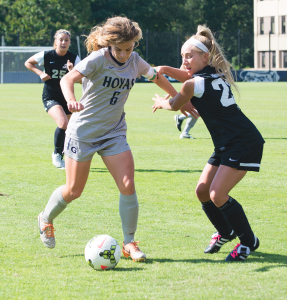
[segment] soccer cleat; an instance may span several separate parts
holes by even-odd
[[[131,257],[135,262],[140,261],[145,261],[146,257],[146,256],[139,248],[137,244],[139,244],[139,242],[137,240],[136,242],[132,240],[131,242],[125,245],[123,242],[123,246],[122,250],[124,257],[129,258],[127,257]]]
[[[186,138],[190,139],[194,139],[191,135],[187,134],[181,134],[180,137],[180,139],[185,139]]]
[[[43,213],[42,211],[38,216],[38,221],[40,232],[40,237],[45,246],[49,248],[54,248],[56,243],[55,241],[54,232],[54,228],[52,223],[46,223],[42,221],[41,217]]]
[[[65,169],[65,161],[63,159],[63,155],[62,155],[59,153],[54,153],[53,151],[52,155],[52,159],[53,165],[57,167],[57,168],[64,169]]]
[[[174,119],[176,123],[176,127],[177,127],[179,131],[181,131],[181,127],[183,122],[183,120],[180,120],[179,117],[181,115],[176,115],[175,114]]]
[[[234,262],[243,261],[254,251],[259,247],[259,240],[256,236],[255,239],[255,241],[253,247],[248,247],[243,245],[239,243],[235,246],[232,252],[226,257],[225,261],[230,262]]]
[[[211,253],[209,254],[217,253],[224,244],[236,238],[236,235],[233,230],[232,231],[229,236],[225,236],[225,237],[222,236],[217,232],[212,235],[212,238],[210,243],[206,249],[205,248],[204,253]]]

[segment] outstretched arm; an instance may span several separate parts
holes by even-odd
[[[162,98],[157,95],[155,96],[157,97],[152,99],[156,102],[153,106],[153,112],[154,112],[158,109],[164,109],[169,110],[176,111],[180,109],[189,102],[189,100],[193,97],[194,93],[194,80],[192,79],[187,81],[182,85],[181,90],[178,94],[176,94],[173,98],[169,99]]]
[[[173,78],[181,82],[185,82],[185,81],[190,79],[190,77],[184,68],[182,67],[179,69],[167,66],[157,66],[159,67],[154,67],[154,68],[158,73],[163,74],[164,74]]]
[[[159,73],[157,73],[155,79],[151,80],[156,84],[162,89],[169,95],[173,97],[177,94],[177,92],[171,84],[166,78],[166,77]]]

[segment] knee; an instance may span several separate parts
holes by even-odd
[[[223,197],[226,195],[224,195],[217,190],[213,189],[214,190],[210,190],[210,198],[217,207],[219,207],[223,205],[224,203],[224,201],[226,197]],[[227,196],[228,198],[228,195]]]
[[[123,181],[120,185],[119,188],[121,193],[126,195],[130,195],[134,193],[135,192],[135,188],[134,179],[130,177],[124,177]]]
[[[67,129],[68,121],[64,120],[59,120],[61,121],[57,122],[58,127],[61,129],[66,130]]]
[[[202,184],[198,184],[195,190],[195,193],[200,202],[206,202],[210,200],[208,187],[205,184],[201,183]]]
[[[80,197],[82,193],[83,190],[78,188],[75,188],[71,187],[73,188],[66,187],[63,191],[63,199],[64,197],[65,201],[70,202]]]

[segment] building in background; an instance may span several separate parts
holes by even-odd
[[[254,0],[254,68],[261,70],[287,70],[287,29],[286,25],[287,17],[287,0]]]

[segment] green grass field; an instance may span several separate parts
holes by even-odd
[[[42,211],[54,189],[65,183],[65,172],[52,166],[53,136],[56,123],[45,113],[41,100],[42,84],[0,85],[0,237],[0,299],[287,299],[287,248],[286,227],[287,138],[286,121],[287,101],[286,97],[287,83],[240,83],[241,97],[237,102],[243,111],[258,127],[266,141],[260,173],[250,172],[231,193],[243,206],[254,231],[260,239],[261,245],[244,263],[227,264],[223,260],[239,240],[226,244],[218,254],[207,255],[202,252],[209,242],[214,230],[203,212],[194,192],[200,173],[213,150],[212,142],[203,122],[199,120],[191,132],[196,140],[180,140],[173,118],[175,112],[159,111],[152,115],[152,98],[155,93],[163,94],[156,85],[140,83],[133,88],[126,106],[128,133],[127,138],[134,154],[136,187],[140,206],[140,214],[136,239],[141,241],[140,247],[147,255],[146,263],[135,263],[129,259],[122,258],[116,268],[110,271],[100,272],[93,270],[84,260],[84,249],[87,242],[96,234],[110,234],[121,244],[123,239],[118,211],[118,189],[97,154],[93,160],[87,185],[80,199],[71,204],[55,221],[57,245],[53,251],[45,248],[40,241],[36,217]],[[79,99],[82,90],[78,84],[76,91]]]

